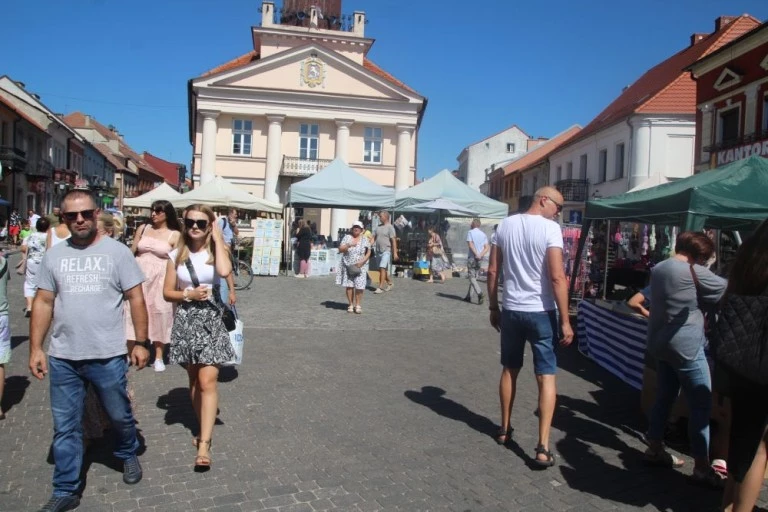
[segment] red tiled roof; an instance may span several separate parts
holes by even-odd
[[[702,57],[711,53],[736,38],[760,25],[760,21],[749,15],[745,14],[735,18],[718,31],[708,35],[695,44],[684,49],[647,71],[636,81],[626,89],[585,127],[569,144],[574,143],[622,120],[634,113],[684,114],[694,114],[696,106],[696,90],[695,81],[685,69]]]
[[[40,124],[20,110],[16,108],[14,104],[9,100],[1,96],[0,97],[0,102],[12,111],[29,123],[40,130],[46,133],[46,128],[42,127]]]
[[[153,168],[161,174],[170,185],[178,187],[179,183],[179,173],[178,169],[181,164],[170,162],[155,156],[145,151],[142,156],[144,160],[150,164]]]
[[[364,58],[363,64],[364,68],[378,76],[384,79],[397,86],[416,94],[419,94],[403,82],[399,80],[390,74],[368,59]]]
[[[97,143],[93,145],[107,160],[119,170],[126,169],[126,165],[114,154],[109,146],[105,144],[101,143]]]
[[[503,167],[504,176],[532,167],[545,160],[555,151],[574,137],[583,129],[578,125],[574,125],[550,139],[536,146],[524,155]]]
[[[249,52],[214,68],[202,74],[201,77],[207,76],[238,68],[246,65],[260,58],[259,53],[253,50]]]

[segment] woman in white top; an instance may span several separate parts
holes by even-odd
[[[222,232],[211,209],[202,205],[191,205],[184,211],[182,233],[175,250],[169,254],[163,292],[164,298],[169,301],[178,303],[174,317],[169,356],[171,364],[180,364],[187,370],[192,402],[200,427],[199,436],[193,441],[198,450],[195,460],[195,471],[207,471],[211,465],[210,451],[212,434],[218,407],[217,381],[220,364],[232,360],[235,354],[230,341],[228,332],[221,318],[222,305],[218,288],[221,280],[230,274],[232,269],[228,246],[224,242]],[[190,271],[188,265],[192,265],[194,276]]]
[[[67,225],[62,221],[59,215],[59,224],[49,229],[47,235],[46,248],[49,249],[59,243],[63,242],[71,237],[71,233]]]

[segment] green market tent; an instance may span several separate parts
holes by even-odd
[[[342,160],[337,158],[313,176],[291,185],[288,192],[287,205],[295,207],[354,209],[390,209],[395,203],[395,194],[393,189],[379,185],[355,171]]]
[[[768,217],[768,159],[757,156],[753,156],[716,169],[700,173],[687,178],[649,188],[602,199],[587,201],[585,219],[605,219],[663,225],[676,225],[685,230],[700,230],[704,228],[735,229],[752,227]]]
[[[476,212],[478,217],[487,218],[502,218],[508,216],[508,204],[496,201],[473,189],[452,175],[451,171],[443,170],[431,178],[415,186],[397,193],[396,198],[395,211],[411,212],[414,205],[442,198],[447,199],[458,205]]]

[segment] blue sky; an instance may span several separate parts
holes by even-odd
[[[647,0],[641,3],[611,0],[527,2],[501,0],[480,2],[421,0],[343,0],[343,11],[365,10],[369,20],[365,34],[376,39],[368,58],[430,99],[420,132],[418,177],[429,177],[443,168],[456,168],[456,157],[465,146],[515,123],[532,136],[552,136],[575,123],[586,124],[629,84],[652,66],[686,46],[693,32],[712,32],[716,16],[749,13],[761,20],[768,20],[768,3],[764,0]],[[24,83],[57,113],[80,110],[118,128],[134,149],[189,164],[192,150],[188,140],[186,80],[252,49],[249,27],[259,24],[261,0],[39,0],[5,0],[3,8],[3,56],[0,62],[0,72]]]

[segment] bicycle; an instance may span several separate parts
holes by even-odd
[[[232,261],[234,286],[235,290],[242,290],[248,288],[252,282],[254,277],[252,269],[249,263],[239,258],[240,250],[240,246],[235,243],[235,250],[233,250],[231,255]]]

